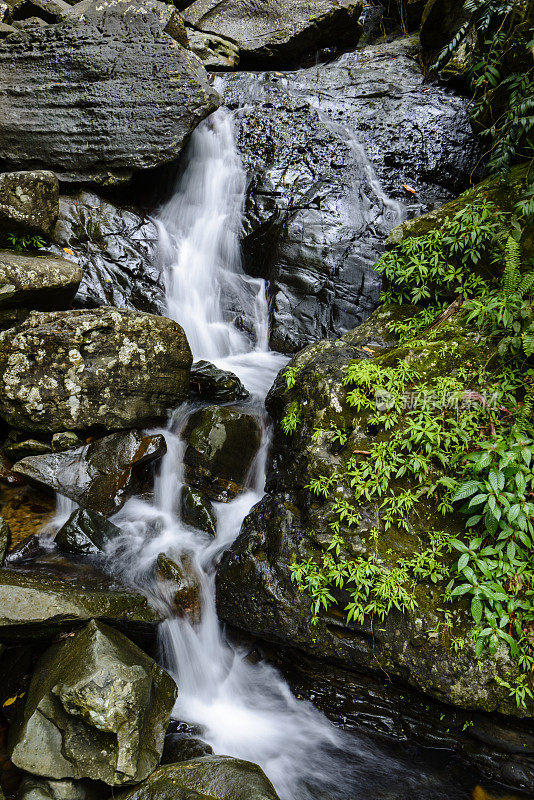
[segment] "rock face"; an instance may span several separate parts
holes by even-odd
[[[6,331],[1,335],[0,376],[0,413],[13,427],[34,431],[54,432],[98,426],[109,430],[146,425],[155,420],[161,420],[189,395],[189,369],[192,359],[190,349],[181,327],[167,318],[125,310],[101,308],[100,309],[49,313],[32,313],[21,326]]]
[[[197,57],[174,40],[168,13],[161,13],[161,3],[119,0],[92,1],[80,18],[74,16],[56,25],[33,29],[10,37],[0,46],[0,102],[2,106],[0,125],[0,156],[9,168],[50,168],[63,180],[90,180],[103,183],[126,179],[136,170],[151,168],[175,159],[180,153],[184,141],[200,121],[217,108],[218,98],[209,85],[206,72]]]
[[[72,638],[50,648],[40,659],[33,674],[22,719],[11,727],[9,744],[12,762],[22,769],[50,778],[85,778],[100,779],[111,785],[139,782],[148,776],[157,765],[162,752],[164,735],[176,695],[176,687],[171,677],[140,649],[117,631],[103,624],[92,621]]]
[[[148,604],[145,598],[130,591],[109,585],[103,580],[94,583],[70,568],[69,577],[61,577],[48,573],[43,573],[33,568],[31,575],[22,570],[2,568],[0,572],[0,639],[8,641],[19,640],[47,639],[59,632],[68,630],[93,618],[107,621],[126,630],[132,635],[154,633],[161,618]]]
[[[25,234],[36,234],[48,237],[52,235],[59,211],[59,182],[54,173],[46,171],[20,172],[4,173],[0,175],[0,231],[4,233]]]
[[[123,800],[279,800],[275,790],[259,766],[250,762],[236,759],[226,756],[207,756],[188,761],[182,764],[171,764],[158,768],[145,782],[122,795]]]
[[[236,3],[229,0],[196,0],[184,10],[184,17],[187,24],[206,33],[216,34],[235,42],[240,50],[242,67],[294,65],[302,54],[329,45],[341,46],[357,43],[361,30],[358,20],[362,11],[362,3],[358,0],[279,0],[240,0]]]
[[[215,34],[211,33],[207,33],[189,28],[188,33],[189,47],[201,60],[207,70],[227,70],[236,69],[239,63],[239,47],[231,41]]]
[[[67,308],[74,297],[82,278],[82,270],[78,265],[60,257],[18,254],[10,251],[0,251],[0,309],[21,307],[46,310]]]
[[[64,552],[74,555],[93,555],[105,550],[107,543],[120,536],[121,532],[118,527],[96,512],[85,509],[78,509],[71,514],[67,521],[56,534],[54,540],[57,547]]]
[[[75,305],[92,307],[109,305],[120,308],[128,308],[159,314],[163,312],[165,306],[163,282],[156,255],[158,236],[156,225],[139,211],[128,207],[120,207],[97,195],[86,191],[82,191],[74,195],[60,197],[59,216],[54,235],[57,252],[63,254],[63,247],[72,251],[77,262],[83,269],[83,278],[75,299]]]
[[[236,408],[214,406],[201,409],[191,416],[184,431],[184,437],[188,443],[184,458],[187,482],[208,496],[212,500],[228,502],[244,489],[247,476],[261,441],[261,434],[258,422],[255,417]]]
[[[322,502],[303,490],[312,479],[331,474],[351,453],[367,450],[374,437],[363,413],[359,414],[346,403],[347,386],[343,384],[344,369],[351,359],[369,357],[370,343],[362,352],[358,331],[342,340],[320,342],[298,354],[291,365],[298,369],[295,386],[288,392],[280,375],[267,399],[268,410],[278,422],[294,401],[300,403],[301,423],[291,437],[280,430],[275,434],[271,467],[267,477],[267,494],[244,521],[242,531],[221,562],[217,577],[218,614],[225,620],[249,632],[356,670],[381,670],[442,701],[467,709],[495,712],[517,716],[531,716],[534,709],[531,699],[521,708],[496,679],[518,670],[506,647],[501,646],[495,656],[479,663],[474,654],[470,616],[462,605],[452,607],[452,635],[463,637],[466,647],[455,652],[448,637],[435,634],[444,623],[441,606],[444,586],[422,581],[416,587],[418,606],[404,613],[392,610],[379,625],[366,617],[363,623],[347,622],[345,610],[350,594],[334,588],[335,604],[320,614],[316,625],[311,623],[310,598],[291,581],[291,562],[318,558],[331,541],[329,502]],[[343,528],[345,558],[375,553],[389,570],[403,555],[421,552],[427,530],[442,530],[445,523],[455,536],[463,529],[463,520],[451,515],[446,522],[429,500],[407,531],[384,527],[374,505],[366,506],[363,500],[358,507],[363,519],[356,528]],[[386,354],[376,356],[391,364],[404,357],[423,378],[451,374],[455,368],[485,364],[491,353],[480,335],[468,329],[460,318],[453,317],[436,332],[432,342],[413,340]],[[314,437],[314,430],[330,426],[331,422],[352,432],[342,446],[329,435]],[[374,340],[382,338],[383,309],[366,323],[365,342],[373,325],[378,328]],[[380,530],[375,543],[372,532],[377,525]]]
[[[160,435],[146,436],[137,431],[128,431],[110,435],[77,449],[29,457],[18,462],[13,466],[13,471],[31,482],[69,497],[83,507],[99,514],[108,515],[119,509],[129,497],[141,487],[145,472],[152,462],[161,457],[166,451],[165,439]]]
[[[246,272],[267,279],[271,328],[270,346],[282,352],[294,352],[319,338],[342,335],[367,317],[378,301],[380,279],[372,270],[390,230],[408,215],[421,214],[464,190],[481,154],[470,125],[464,100],[439,85],[428,86],[415,59],[418,50],[410,39],[372,46],[344,55],[328,65],[283,74],[230,74],[224,77],[224,97],[230,108],[242,107],[236,118],[237,143],[249,176],[246,204],[244,254]]]

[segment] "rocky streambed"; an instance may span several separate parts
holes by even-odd
[[[474,196],[512,207],[526,177],[519,167],[506,188],[483,179],[483,149],[469,121],[462,84],[431,80],[421,66],[461,25],[460,3],[408,0],[400,17],[393,5],[331,0],[268,3],[118,1],[8,0],[0,5],[0,400],[0,798],[86,800],[114,797],[136,800],[345,800],[349,798],[482,798],[488,792],[534,792],[533,703],[515,704],[502,681],[516,668],[503,647],[481,667],[471,644],[455,651],[450,636],[469,641],[469,621],[462,606],[446,630],[438,587],[420,580],[417,609],[347,623],[342,589],[315,620],[308,596],[290,576],[295,560],[319,560],[330,543],[329,503],[309,495],[309,482],[340,465],[350,451],[367,452],[375,432],[347,408],[346,365],[359,359],[407,359],[432,379],[488,360],[487,343],[454,314],[443,321],[432,343],[400,345],[395,323],[413,318],[414,307],[380,303],[381,279],[374,266],[383,251],[418,231],[432,231]],[[388,566],[417,551],[436,514],[430,504],[408,533],[383,529],[377,547]],[[372,509],[364,509],[363,523],[346,537],[349,557],[374,548]],[[316,436],[323,425],[348,426],[351,437]],[[283,423],[292,410],[299,413],[299,427],[289,437]]]

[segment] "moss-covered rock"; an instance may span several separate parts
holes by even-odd
[[[68,308],[75,295],[82,278],[82,270],[78,265],[64,258],[48,255],[31,255],[2,250],[0,254],[0,310],[29,309],[58,310]]]
[[[48,237],[52,235],[59,211],[59,182],[54,173],[47,171],[30,171],[26,172],[7,172],[0,175],[0,232],[4,234],[24,235],[28,234],[44,236]]]

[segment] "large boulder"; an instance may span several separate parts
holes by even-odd
[[[48,255],[27,255],[4,250],[0,252],[0,309],[25,308],[30,309],[57,310],[67,308],[72,301],[82,279],[82,268],[66,259]]]
[[[261,441],[261,429],[257,418],[237,408],[210,406],[193,413],[189,420],[183,434],[188,444],[184,455],[186,478],[187,482],[213,500],[227,502],[245,489],[247,476]]]
[[[56,432],[72,429],[87,429],[95,426],[109,430],[146,425],[156,420],[164,420],[169,412],[189,396],[189,369],[193,358],[182,327],[169,319],[144,313],[103,307],[98,309],[47,313],[32,313],[23,324],[0,334],[0,414],[13,427],[31,431]]]
[[[73,15],[58,24],[29,30],[6,38],[0,47],[0,102],[3,108],[0,123],[0,156],[8,168],[51,169],[63,180],[114,182],[130,177],[134,171],[154,167],[172,160],[178,156],[186,139],[201,120],[215,110],[219,101],[198,58],[171,37],[184,30],[170,7],[153,0],[91,0],[81,17]]]
[[[250,762],[236,759],[228,756],[219,756],[209,755],[182,763],[160,766],[146,781],[121,795],[121,800],[279,800],[274,788],[259,766]]]
[[[0,231],[5,234],[35,234],[47,237],[52,235],[59,211],[59,182],[54,173],[47,171],[30,171],[26,172],[0,173]]]
[[[244,267],[249,274],[266,279],[270,316],[270,342],[273,349],[292,353],[321,338],[342,335],[367,317],[378,301],[380,280],[373,268],[390,230],[407,217],[432,209],[465,189],[482,153],[471,128],[463,99],[443,86],[427,84],[416,61],[417,49],[412,39],[404,39],[359,49],[323,66],[279,74],[230,73],[223,78],[223,92],[228,107],[241,109],[235,119],[237,142],[249,179],[245,210]]]
[[[146,436],[138,431],[127,431],[109,435],[80,448],[24,458],[13,466],[13,471],[32,483],[61,494],[73,500],[82,507],[107,516],[120,508],[129,497],[144,487],[147,469],[167,451],[164,437],[160,435]]]
[[[168,721],[176,696],[176,689],[173,679],[147,655],[118,631],[93,620],[82,631],[47,650],[36,665],[23,713],[10,729],[9,747],[13,763],[23,770],[53,779],[74,778],[101,779],[112,786],[140,782],[153,771],[159,762]]]
[[[339,46],[357,44],[361,30],[359,19],[364,4],[359,0],[268,0],[240,0],[236,3],[230,0],[196,0],[184,10],[184,18],[187,24],[204,32],[216,34],[235,42],[240,49],[241,67],[276,66],[294,66],[302,54],[329,45]]]
[[[149,606],[146,598],[126,588],[121,588],[102,578],[91,579],[82,571],[78,572],[71,564],[68,575],[60,575],[33,567],[30,574],[23,569],[0,568],[0,641],[46,640],[61,632],[68,631],[92,619],[103,620],[123,629],[133,636],[149,637],[154,635],[161,616]]]
[[[75,194],[59,198],[59,217],[54,233],[55,251],[64,255],[65,248],[83,269],[83,277],[75,299],[75,305],[91,307],[108,305],[120,308],[131,308],[146,312],[160,314],[164,311],[165,305],[163,278],[157,257],[158,232],[155,223],[138,209],[114,204],[100,196],[87,191],[81,191]]]

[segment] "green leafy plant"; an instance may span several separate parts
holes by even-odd
[[[46,241],[41,237],[33,235],[26,235],[20,236],[10,233],[7,236],[8,241],[12,249],[20,253],[43,248],[46,244]]]

